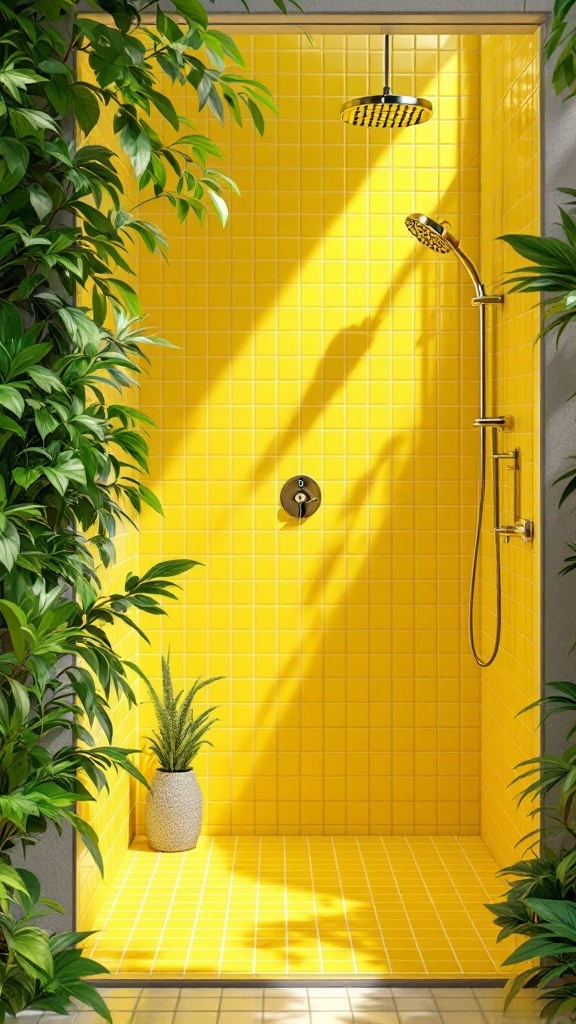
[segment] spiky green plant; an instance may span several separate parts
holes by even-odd
[[[195,717],[193,703],[196,696],[203,688],[224,677],[220,676],[203,679],[199,676],[185,695],[182,689],[175,697],[168,656],[162,656],[162,701],[149,681],[145,680],[157,718],[158,729],[146,738],[159,763],[161,771],[170,772],[182,772],[188,770],[196,756],[204,745],[213,745],[206,737],[206,733],[219,720],[210,716],[218,709],[214,706],[208,708]]]

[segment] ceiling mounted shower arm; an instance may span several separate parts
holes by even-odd
[[[390,35],[386,34],[384,38],[384,79],[383,96],[390,95],[391,91],[390,81],[391,73],[390,39]]]

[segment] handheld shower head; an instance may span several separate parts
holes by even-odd
[[[443,224],[436,221],[425,215],[416,213],[408,216],[405,221],[406,226],[411,234],[421,243],[436,252],[445,255],[459,248],[459,240],[448,232]]]
[[[422,244],[439,254],[444,255],[452,253],[457,256],[469,275],[473,283],[478,297],[484,296],[485,291],[478,272],[472,260],[460,249],[460,240],[449,232],[444,223],[438,222],[429,216],[418,213],[414,213],[408,216],[405,221],[408,231]]]

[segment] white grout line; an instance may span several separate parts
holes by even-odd
[[[437,909],[436,903],[428,887],[425,876],[421,869],[419,861],[413,849],[410,844],[409,837],[405,835],[404,840],[419,874],[431,907],[435,913],[445,938],[452,952],[460,972],[464,973],[463,968],[451,939],[445,927],[441,916]],[[433,837],[429,837],[432,841],[433,846],[439,861],[446,871],[446,866],[442,860],[433,842]],[[454,892],[461,898],[456,885],[454,885]]]
[[[217,976],[221,978],[222,972],[222,968],[226,946],[227,931],[230,915],[230,908],[234,879],[234,875],[238,844],[238,837],[235,837],[234,850],[230,871],[230,880],[228,890],[228,897],[224,922],[223,927],[218,970]]]
[[[105,934],[105,929],[110,922],[119,900],[122,895],[127,884],[132,865],[131,863],[126,872],[116,895],[112,900],[110,908],[101,927],[97,927],[97,938],[91,950],[91,955],[93,956],[102,939]],[[132,851],[128,850],[125,856],[122,860],[122,865],[125,860],[130,860],[130,854]],[[107,899],[112,898],[109,892]],[[95,927],[97,922],[98,918],[96,918]]]
[[[253,947],[252,970],[252,974],[256,975],[257,969],[258,933],[260,898],[261,866],[262,854],[262,836],[259,837],[258,859],[257,876],[255,901],[254,916],[254,928]]]
[[[459,836],[454,836],[456,842],[472,872],[481,886],[485,894],[486,902],[493,902],[493,896],[487,889],[482,879],[474,865],[465,848],[462,844]],[[469,912],[468,908],[459,891],[457,889],[458,896],[476,934],[480,940],[485,950],[488,957],[498,970],[501,966],[500,960],[497,962],[491,952],[477,928],[474,921]],[[438,849],[438,857],[443,866],[449,871],[443,860],[440,852]],[[432,837],[432,843],[436,849],[435,839]]]
[[[290,974],[289,939],[289,908],[288,895],[287,870],[286,837],[283,835],[283,864],[284,886],[284,907],[285,929],[285,973]]]
[[[157,959],[162,946],[164,936],[171,917],[171,912],[176,899],[183,871],[186,861],[186,854],[183,853],[179,869],[176,876],[171,897],[166,909],[163,925],[157,940],[155,952],[150,965],[149,973],[153,974]]]
[[[354,973],[358,975],[358,970],[353,939],[348,918],[347,907],[338,861],[337,852],[334,838],[332,835],[331,840],[334,859],[341,895],[342,906],[352,957]]]
[[[151,872],[145,891],[143,892],[139,908],[135,916],[133,924],[129,935],[126,941],[123,953],[118,965],[117,972],[121,971],[126,954],[129,949],[141,916],[142,910],[147,904],[147,898],[151,891],[156,873],[161,862],[161,854],[155,858],[154,866]]]
[[[392,974],[392,970],[391,963],[384,935],[382,929],[380,918],[374,899],[369,877],[361,847],[359,838],[357,835],[355,838],[369,894],[374,914],[378,927],[383,950],[385,954],[388,966],[389,973]]]
[[[310,843],[310,836],[306,837],[311,883],[311,889],[315,926],[317,938],[320,972],[324,975],[324,964],[322,942],[320,932],[315,884],[314,879],[313,864]]]
[[[428,970],[414,931],[410,914],[409,914],[403,897],[401,888],[398,883],[390,857],[383,837],[379,836],[389,866],[391,878],[392,878],[396,887],[397,894],[406,918],[407,923],[414,943],[414,948],[416,949],[421,960],[424,973],[428,975]]]
[[[199,893],[195,916],[191,934],[181,976],[185,977],[187,973],[188,965],[192,955],[192,950],[195,938],[204,895],[208,878],[212,855],[214,847],[214,840],[212,837],[210,844],[205,866],[203,879],[201,888]]]

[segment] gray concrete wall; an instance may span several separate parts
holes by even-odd
[[[558,577],[558,571],[568,553],[567,540],[576,539],[575,501],[571,500],[559,511],[558,500],[561,489],[552,485],[555,478],[568,467],[567,458],[576,452],[576,401],[567,401],[576,390],[576,328],[566,333],[557,351],[552,338],[542,344],[542,522],[540,527],[542,538],[542,681],[574,679],[576,675],[576,653],[570,653],[576,638],[576,575]],[[576,100],[563,102],[554,95],[549,85],[549,69],[544,69],[544,83],[542,107],[543,161],[543,178],[542,213],[544,233],[558,235],[557,187],[562,186],[576,187]],[[548,753],[558,752],[563,746],[564,723],[559,715],[543,723],[541,748]]]

